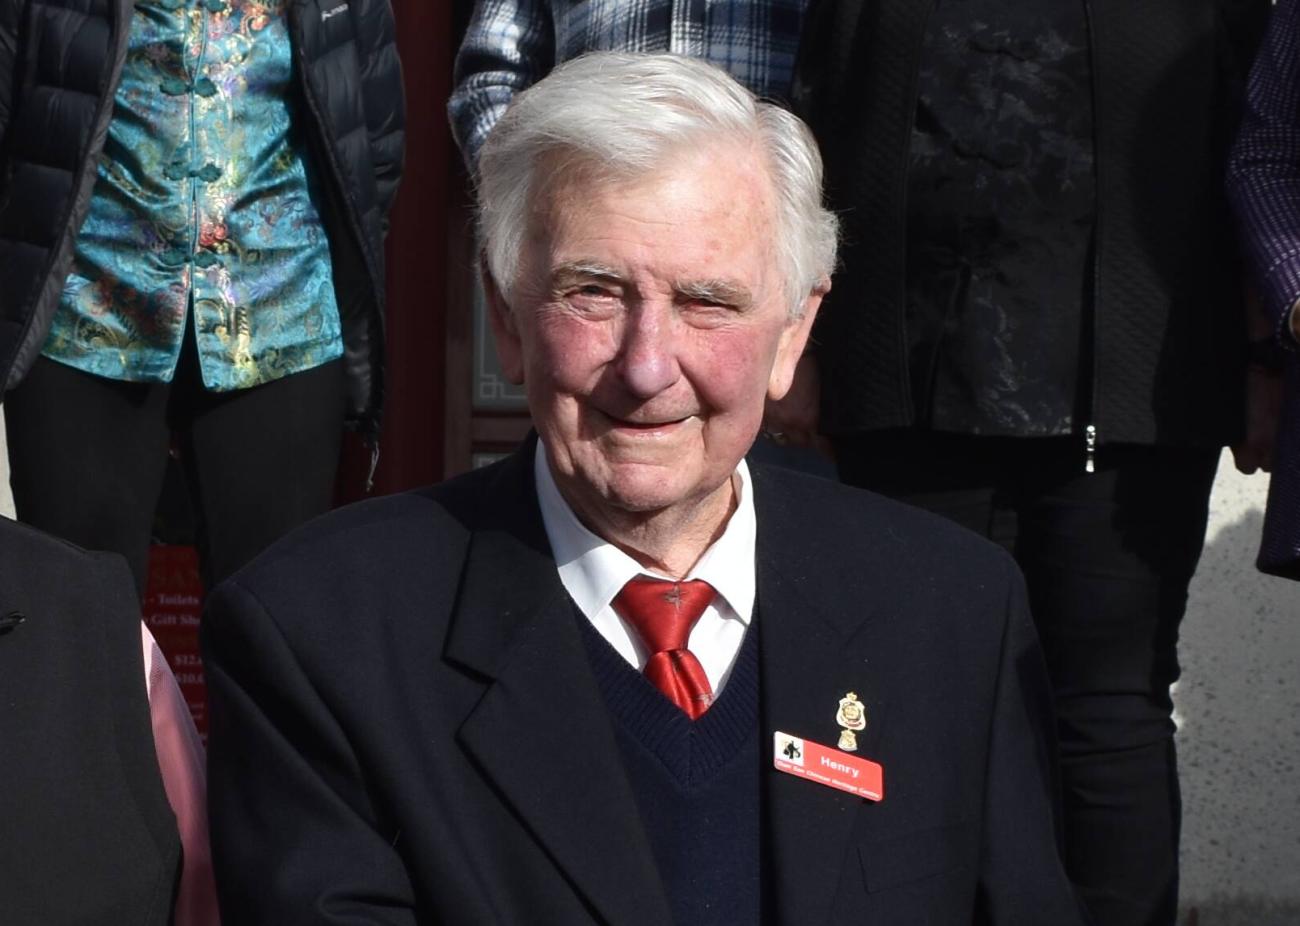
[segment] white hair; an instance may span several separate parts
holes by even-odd
[[[516,97],[489,134],[480,154],[477,191],[479,231],[491,277],[507,294],[513,290],[527,227],[531,197],[542,163],[580,167],[608,180],[632,179],[663,167],[684,147],[721,137],[756,145],[765,157],[776,198],[775,250],[781,262],[790,314],[800,315],[807,295],[828,280],[835,264],[838,221],[822,204],[822,161],[812,134],[800,119],[778,106],[760,100],[722,70],[699,61],[675,55],[595,52],[568,61]]]

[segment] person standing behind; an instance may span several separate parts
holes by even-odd
[[[209,587],[290,527],[330,507],[345,418],[375,441],[382,397],[385,227],[402,166],[404,103],[388,0],[138,0],[83,4],[85,12],[29,0],[0,0],[0,360],[15,503],[19,519],[81,545],[124,554],[143,588],[154,508],[162,485],[171,431],[179,433],[198,520],[201,563]]]
[[[1273,336],[1258,346],[1260,363],[1284,372],[1283,397],[1258,566],[1264,572],[1300,580],[1300,360],[1295,352],[1300,335],[1300,199],[1300,4],[1293,0],[1279,0],[1249,80],[1241,130],[1230,158],[1229,194],[1235,208],[1245,253],[1253,271],[1265,312],[1271,321]]]
[[[455,63],[454,89],[448,104],[453,132],[472,175],[483,142],[514,96],[546,75],[557,64],[588,51],[669,52],[705,60],[726,70],[750,91],[764,98],[785,99],[797,52],[802,18],[808,0],[725,0],[708,3],[683,3],[672,0],[599,0],[578,4],[560,0],[478,0]]]
[[[845,218],[844,260],[799,376],[801,400],[772,408],[767,427],[789,438],[820,430],[832,439],[842,479],[936,511],[1008,546],[1024,570],[1055,693],[1063,773],[1067,867],[1098,922],[1111,926],[1169,926],[1176,916],[1180,814],[1169,687],[1179,674],[1175,642],[1200,551],[1220,447],[1238,438],[1242,415],[1244,326],[1220,179],[1233,113],[1234,82],[1268,6],[1267,0],[1162,0],[1140,4],[1007,0],[877,0],[811,5],[793,95],[825,151],[829,204]]]

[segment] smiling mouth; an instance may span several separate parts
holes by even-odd
[[[602,413],[613,427],[620,430],[643,433],[651,433],[672,429],[689,421],[694,416],[685,416],[677,419],[649,421],[640,421],[625,419],[609,414]]]

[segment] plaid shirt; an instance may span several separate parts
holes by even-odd
[[[454,133],[471,170],[485,138],[514,95],[543,77],[555,64],[593,50],[664,51],[701,58],[725,69],[757,95],[785,100],[798,47],[801,22],[807,0],[526,0],[478,0],[455,64],[455,87],[448,106]]]
[[[1289,326],[1293,306],[1300,302],[1300,0],[1279,0],[1249,80],[1244,120],[1230,159],[1228,188],[1235,207],[1245,252],[1253,265],[1265,308],[1275,320],[1282,343],[1295,346]]]

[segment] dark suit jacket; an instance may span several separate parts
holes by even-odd
[[[157,765],[145,680],[135,585],[123,559],[114,555],[89,553],[0,517],[0,922],[9,926],[161,926],[170,922],[181,856],[180,840]]]
[[[530,451],[438,487],[347,508],[292,535],[214,593],[204,627],[211,708],[208,791],[222,913],[233,923],[668,924],[670,913],[600,693],[589,666],[574,606],[558,579],[535,500]],[[763,753],[762,783],[767,920],[782,923],[968,924],[972,921],[1037,926],[1079,922],[1056,852],[1047,685],[1017,573],[1009,558],[981,540],[928,515],[820,479],[754,466]],[[849,690],[860,694],[870,718],[858,753],[884,764],[886,797],[877,804],[777,772],[768,754],[774,729],[835,745],[837,701]]]

